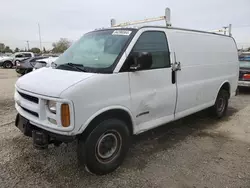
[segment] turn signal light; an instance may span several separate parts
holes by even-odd
[[[243,77],[243,79],[248,80],[250,80],[250,74],[244,74]]]
[[[63,127],[68,127],[70,124],[70,114],[69,105],[67,104],[62,104],[61,107],[61,122]]]

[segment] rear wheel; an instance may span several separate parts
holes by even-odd
[[[4,68],[8,68],[9,69],[13,67],[13,65],[11,61],[7,61],[5,62],[4,62],[3,66]]]
[[[129,131],[127,125],[123,121],[116,119],[110,119],[102,121],[90,134],[84,143],[84,139],[78,139],[78,159],[81,165],[84,164],[88,171],[95,174],[99,175],[103,175],[111,172],[121,165],[129,148]]]
[[[228,91],[227,91],[223,89],[221,89],[217,97],[216,101],[214,105],[211,109],[214,116],[218,118],[219,118],[223,117],[226,113],[227,112],[228,104],[229,95]]]

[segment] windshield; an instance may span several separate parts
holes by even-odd
[[[114,65],[119,55],[127,43],[132,34],[132,30],[125,30],[119,29],[121,30],[107,30],[97,31],[91,32],[86,34],[82,37],[76,42],[58,58],[55,62],[56,66],[60,69],[62,66],[59,65],[64,65],[69,63],[85,67],[89,71],[101,72],[104,70],[111,69],[112,65]]]
[[[246,68],[250,68],[250,61],[240,61],[240,67],[243,68],[243,67]]]

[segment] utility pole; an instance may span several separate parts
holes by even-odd
[[[29,52],[29,41],[27,39],[26,43],[27,41],[27,49]]]
[[[42,52],[42,46],[41,35],[40,28],[40,24],[38,22],[38,27],[39,35],[40,49]]]
[[[229,30],[229,36],[232,36],[232,24],[229,24],[229,28],[228,26]]]
[[[116,26],[116,20],[115,19],[111,19],[111,26],[112,28],[115,24]]]

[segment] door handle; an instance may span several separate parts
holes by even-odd
[[[181,63],[179,62],[174,62],[172,65],[172,70],[175,71],[181,70]]]

